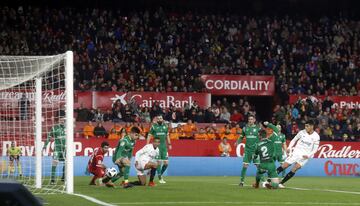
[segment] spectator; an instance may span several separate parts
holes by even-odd
[[[336,124],[335,127],[335,129],[333,131],[333,140],[337,141],[341,141],[343,132],[341,128],[340,124]]]
[[[77,112],[77,116],[76,120],[79,122],[84,122],[88,121],[89,112],[91,112],[86,108],[84,108],[82,103],[81,103],[78,109],[74,110]]]
[[[101,122],[98,122],[97,126],[94,129],[94,136],[98,138],[103,138],[107,137],[107,132],[105,128],[103,126]]]
[[[218,147],[220,154],[221,157],[228,157],[230,156],[230,152],[232,151],[231,145],[227,142],[227,138],[225,138],[227,137],[223,138],[221,142],[218,146]]]
[[[194,132],[198,131],[197,130],[196,126],[192,121],[190,118],[187,122],[188,123],[183,126],[183,130],[185,134],[186,138],[191,139],[195,138],[193,136]]]
[[[208,140],[208,135],[207,135],[205,130],[204,128],[200,128],[199,133],[196,133],[194,136],[195,140]]]
[[[226,107],[222,107],[221,111],[222,109],[222,111],[220,115],[219,122],[228,123],[230,122],[230,116],[231,116]]]
[[[360,141],[360,122],[358,122],[355,130],[354,131],[354,136],[356,140],[356,141]]]
[[[116,140],[120,139],[120,134],[113,128],[111,129],[110,130],[110,134],[109,132],[108,139],[111,140]]]
[[[206,121],[205,122],[205,117],[202,111],[201,110],[199,111],[198,112],[194,118],[194,122],[197,123],[205,123]]]
[[[215,115],[212,111],[212,109],[210,106],[205,112],[205,120],[206,118],[207,122],[212,123],[215,121]]]
[[[96,109],[94,115],[94,121],[97,122],[103,122],[104,120],[104,115],[101,111],[100,109]]]
[[[104,122],[111,121],[112,119],[112,115],[111,110],[107,110],[105,114],[104,113],[103,118]]]
[[[180,135],[179,134],[176,127],[175,127],[173,128],[172,128],[169,134],[170,139],[173,140],[178,140]]]
[[[207,127],[206,131],[208,138],[206,139],[210,140],[214,140],[217,139],[215,131],[216,130],[212,127]]]
[[[239,110],[234,109],[233,113],[230,118],[230,121],[234,123],[238,123],[244,121],[244,118],[242,114],[237,111]]]
[[[93,126],[91,121],[89,121],[88,124],[85,125],[83,129],[83,134],[86,139],[91,138],[95,136],[94,133],[94,126]]]
[[[334,103],[330,98],[329,96],[326,96],[325,99],[322,104],[322,110],[325,111],[330,110],[332,106]]]
[[[116,130],[114,131],[118,134],[120,134],[121,128],[122,130],[121,126],[120,126],[115,122],[114,121],[112,128],[109,130]]]
[[[146,107],[144,108],[142,108],[140,114],[140,118],[142,122],[149,123],[151,122],[150,114],[148,108]]]

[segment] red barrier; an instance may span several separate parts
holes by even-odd
[[[242,95],[263,96],[270,96],[274,95],[275,91],[275,76],[253,76],[231,75],[202,75],[201,77],[205,84],[206,89],[212,94],[219,95]]]

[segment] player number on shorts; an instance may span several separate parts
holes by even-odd
[[[262,155],[263,157],[267,157],[268,155],[268,151],[267,147],[263,146],[265,147],[261,147],[261,149],[260,149],[262,153]]]

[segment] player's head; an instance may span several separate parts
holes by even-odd
[[[262,129],[260,130],[259,130],[258,134],[260,139],[265,139],[267,136],[266,130]]]
[[[226,144],[228,139],[226,138],[228,137],[224,137],[222,141],[225,145]]]
[[[153,143],[152,143],[155,149],[156,148],[160,145],[160,139],[158,138],[154,138],[153,141]]]
[[[162,115],[158,115],[160,116],[157,116],[157,122],[158,124],[162,124],[164,120],[163,119]]]
[[[15,147],[15,142],[13,142],[15,141],[11,142],[11,147]]]
[[[109,143],[107,141],[103,141],[101,144],[101,148],[102,148],[104,154],[108,152],[109,150]]]
[[[256,119],[254,115],[249,115],[248,118],[248,124],[253,125],[256,121]]]
[[[281,128],[282,130],[281,125],[276,125],[276,126],[279,131],[280,132],[281,132]]]
[[[129,136],[134,140],[138,139],[140,135],[140,129],[139,128],[134,126],[135,127],[132,127],[130,131]]]
[[[306,132],[310,134],[313,133],[314,129],[315,122],[313,121],[315,120],[307,120],[305,124],[305,128]]]

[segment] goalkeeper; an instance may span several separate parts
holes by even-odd
[[[11,173],[15,173],[14,161],[16,161],[18,170],[18,173],[21,178],[22,174],[22,169],[20,159],[20,157],[22,153],[20,148],[15,146],[15,142],[12,142],[10,147],[8,148],[7,153],[9,157],[10,165],[9,163],[8,174],[9,176]]]
[[[60,117],[59,122],[59,123],[55,125],[51,128],[50,132],[47,137],[47,139],[44,145],[43,149],[45,149],[50,141],[53,139],[54,143],[53,155],[53,159],[52,163],[51,172],[50,184],[55,184],[55,178],[56,168],[59,162],[64,162],[66,157],[65,154],[66,135],[64,123],[64,119]],[[61,181],[64,182],[65,178],[65,163],[62,169],[62,174]]]

